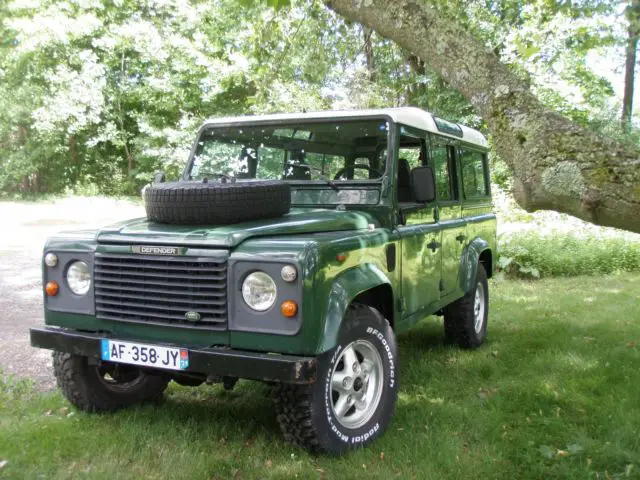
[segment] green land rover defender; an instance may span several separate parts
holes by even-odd
[[[47,240],[43,254],[45,327],[31,329],[31,344],[54,351],[54,370],[60,390],[75,407],[91,412],[112,410],[159,398],[171,380],[186,387],[218,382],[231,389],[239,378],[263,381],[273,385],[277,418],[286,440],[314,451],[339,453],[368,444],[382,434],[393,416],[400,380],[400,355],[395,336],[430,315],[443,315],[445,338],[464,348],[478,347],[485,340],[488,315],[488,279],[493,273],[496,256],[496,220],[492,210],[486,140],[478,131],[441,119],[416,108],[264,115],[214,119],[201,126],[181,179],[168,183],[160,173],[144,191],[146,216],[96,230],[62,233]]]

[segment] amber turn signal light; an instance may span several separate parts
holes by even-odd
[[[294,317],[297,313],[298,308],[297,303],[291,300],[285,300],[281,305],[281,312],[283,316],[289,318]]]
[[[45,291],[48,296],[56,296],[59,290],[59,286],[57,282],[51,281],[47,283],[45,287]]]

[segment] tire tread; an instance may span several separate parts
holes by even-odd
[[[314,453],[322,451],[333,453],[341,453],[337,450],[333,452],[327,449],[320,440],[319,435],[313,424],[314,410],[312,387],[305,385],[281,384],[276,387],[274,399],[277,420],[284,438],[288,442]],[[384,326],[389,327],[389,322],[376,310],[366,305],[360,304],[353,304],[348,308],[346,316],[352,323],[366,322],[370,323],[372,311],[375,312],[377,318]]]

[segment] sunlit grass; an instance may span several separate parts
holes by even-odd
[[[29,385],[6,380],[0,389],[0,459],[9,461],[0,471],[0,477],[13,478],[238,478],[437,478],[562,478],[640,478],[640,275],[541,280],[537,282],[493,282],[489,342],[477,351],[463,351],[443,345],[440,322],[433,318],[399,337],[401,357],[401,389],[395,418],[385,436],[369,448],[338,458],[312,456],[281,441],[267,387],[242,381],[232,393],[217,387],[185,388],[172,386],[161,406],[146,406],[108,415],[86,415],[73,409],[57,394],[35,394]]]

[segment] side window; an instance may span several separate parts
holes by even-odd
[[[465,198],[471,198],[485,196],[488,194],[485,169],[486,169],[485,155],[480,152],[461,150],[460,159],[463,189]]]
[[[411,184],[411,171],[415,168],[426,164],[426,133],[419,131],[411,131],[402,126],[400,130],[399,146],[397,154],[398,161],[397,184],[397,201],[400,203],[410,203],[414,202],[413,190]]]
[[[452,166],[450,154],[451,148],[445,144],[434,143],[432,147],[432,158],[434,163],[437,198],[444,201],[453,200],[455,199],[454,177],[451,170],[451,166]]]
[[[416,146],[406,147],[402,147],[399,149],[398,156],[399,159],[404,159],[408,162],[410,169],[412,169],[422,165],[421,151],[421,146],[419,142]]]

